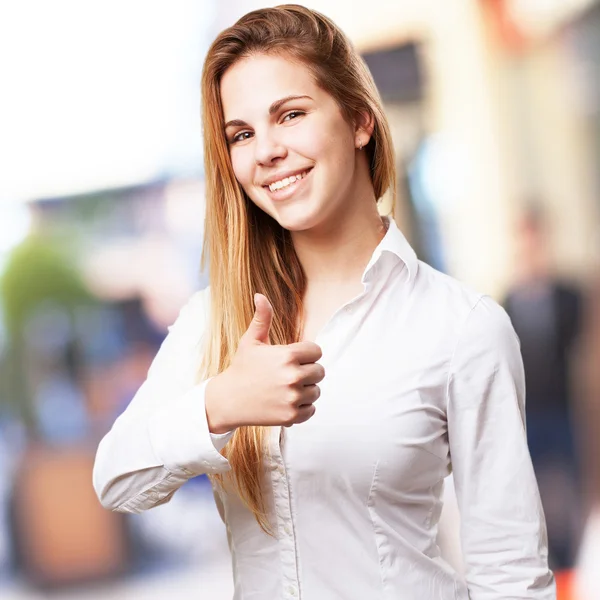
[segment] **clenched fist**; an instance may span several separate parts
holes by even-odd
[[[325,376],[324,368],[316,362],[323,356],[320,347],[313,342],[302,342],[285,345],[269,345],[269,333],[274,309],[263,294],[255,294],[255,314],[247,330],[241,339],[230,367],[207,383],[205,402],[210,431],[214,433],[224,433],[238,426],[249,425],[259,426],[280,425],[288,426],[306,421],[315,413],[314,403],[320,395],[318,384]]]

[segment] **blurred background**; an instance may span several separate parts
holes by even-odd
[[[205,478],[189,481],[168,504],[138,516],[111,514],[99,506],[90,483],[96,445],[139,387],[168,327],[189,295],[208,284],[208,274],[199,272],[204,206],[199,81],[205,51],[218,32],[247,11],[280,2],[244,0],[111,0],[80,2],[73,0],[6,0],[0,4],[0,460],[0,597],[8,599],[67,598],[74,599],[229,598],[233,589],[226,539]],[[398,222],[422,260],[495,298],[507,308],[521,341],[528,388],[527,433],[548,523],[551,558],[559,583],[559,599],[596,600],[600,597],[600,157],[600,2],[590,0],[316,0],[307,4],[331,17],[352,39],[370,67],[383,98],[394,135],[399,176]],[[439,540],[450,562],[461,569],[451,482]]]

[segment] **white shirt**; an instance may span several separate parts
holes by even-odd
[[[268,509],[277,537],[268,537],[229,486],[214,491],[217,505],[226,525],[235,579],[235,600],[494,600],[555,598],[554,579],[548,568],[545,523],[527,446],[524,425],[524,376],[518,341],[507,315],[491,298],[476,293],[420,261],[393,221],[363,273],[364,292],[336,312],[314,340],[322,348],[325,373],[314,417],[290,428],[272,427],[263,480]],[[204,473],[226,473],[230,464],[219,452],[228,437],[209,433],[204,406],[205,382],[197,382],[202,337],[208,313],[209,292],[196,293],[173,325],[138,393],[99,445],[94,471],[94,487],[104,507],[133,514],[168,501],[186,479]],[[444,479],[452,470],[461,514],[461,538],[466,571],[466,582],[441,559],[436,541]]]

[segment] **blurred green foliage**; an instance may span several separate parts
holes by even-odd
[[[78,272],[75,261],[67,244],[52,236],[42,235],[33,235],[28,238],[11,253],[0,281],[0,295],[2,299],[7,328],[10,340],[20,337],[27,319],[41,303],[49,301],[71,309],[92,300]]]
[[[63,309],[73,317],[77,308],[94,302],[81,277],[77,267],[77,251],[73,242],[74,237],[38,233],[31,235],[11,252],[0,280],[0,295],[7,334],[7,345],[0,375],[4,388],[0,397],[1,407],[15,413],[28,427],[31,431],[35,431],[35,417],[33,405],[33,391],[27,367],[29,357],[25,333],[28,321],[44,304],[50,303]]]

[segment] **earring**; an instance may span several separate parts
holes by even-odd
[[[363,145],[362,140],[359,145],[359,151],[361,151],[363,147]]]

